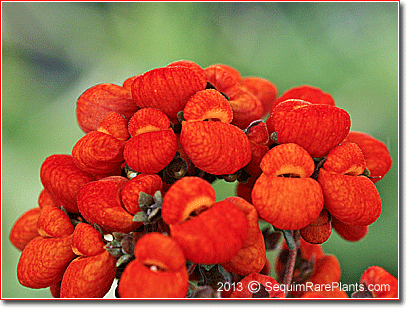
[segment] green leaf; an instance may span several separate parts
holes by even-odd
[[[293,232],[290,230],[282,230],[286,243],[290,251],[294,250],[296,248],[296,244],[291,232]]]
[[[133,220],[133,221],[138,222],[147,222],[148,220],[146,213],[142,211],[139,212],[138,212],[134,215]]]
[[[139,195],[138,203],[141,210],[148,209],[146,208],[154,203],[154,201],[153,197],[144,192],[140,192]]]

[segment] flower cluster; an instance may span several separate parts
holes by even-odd
[[[100,84],[87,89],[77,100],[77,122],[85,134],[74,146],[70,155],[60,154],[49,156],[41,165],[40,176],[44,189],[39,196],[38,207],[25,212],[14,225],[9,240],[22,252],[17,268],[18,282],[29,288],[50,288],[53,297],[70,298],[103,298],[117,278],[116,296],[122,298],[180,298],[191,297],[272,298],[299,297],[334,298],[347,297],[346,292],[294,294],[286,289],[270,290],[271,285],[311,282],[322,284],[340,281],[340,268],[336,257],[324,254],[319,244],[325,242],[334,230],[346,240],[357,241],[365,236],[368,228],[381,214],[381,200],[375,185],[390,169],[393,162],[385,145],[367,134],[350,131],[350,115],[337,106],[329,94],[311,86],[293,87],[279,97],[276,86],[264,78],[243,76],[234,68],[221,64],[212,65],[204,69],[192,61],[181,60],[125,80],[122,86],[111,84]],[[217,180],[236,182],[237,196],[218,201],[212,184]],[[278,234],[283,235],[285,242],[275,265],[277,279],[270,277],[270,264],[265,253],[279,244]],[[388,271],[374,267],[361,278],[366,283],[383,282]],[[249,290],[251,284],[256,284],[261,291]],[[398,297],[393,294],[377,297]],[[395,282],[389,274],[388,283]]]

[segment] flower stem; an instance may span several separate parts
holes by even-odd
[[[289,254],[286,266],[285,277],[284,275],[285,292],[287,296],[288,290],[292,282],[294,271],[297,255],[299,247],[300,234],[300,230],[297,230],[292,232],[293,237],[295,241],[295,246],[293,249],[289,249]]]
[[[187,272],[188,272],[188,275],[192,275],[191,274],[194,270],[197,264],[195,263],[193,263],[189,268]]]

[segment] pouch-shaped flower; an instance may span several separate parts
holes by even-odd
[[[287,230],[296,230],[305,227],[318,217],[323,208],[323,195],[319,183],[310,177],[314,171],[315,167],[313,160],[306,150],[296,144],[290,143],[279,145],[270,150],[263,158],[261,162],[261,168],[263,172],[256,181],[252,191],[252,202],[259,214],[261,218],[272,224],[276,228]]]

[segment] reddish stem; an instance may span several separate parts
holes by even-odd
[[[195,263],[193,263],[189,268],[187,271],[189,276],[190,274],[191,276],[191,274],[194,270],[197,264]]]
[[[301,231],[297,230],[292,232],[292,235],[295,241],[295,248],[291,250],[289,250],[289,254],[286,266],[285,277],[284,275],[285,292],[287,296],[288,290],[292,282],[294,271],[297,255],[299,247],[300,236],[300,232]]]

